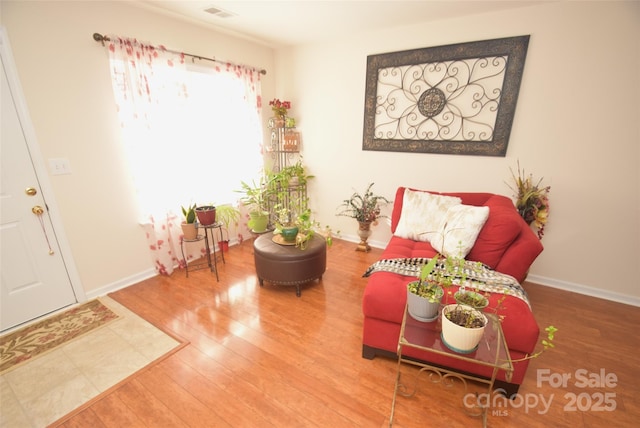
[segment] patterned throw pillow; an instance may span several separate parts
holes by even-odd
[[[438,229],[438,233],[432,234],[429,241],[434,249],[449,257],[457,257],[464,258],[472,249],[479,234],[488,218],[490,210],[487,206],[456,205],[449,208],[446,214],[442,219]]]
[[[405,189],[403,199],[402,212],[394,234],[399,237],[416,241],[431,242],[431,237],[439,231],[450,207],[461,204],[461,199],[457,197],[438,195],[422,191],[414,191],[409,189]]]

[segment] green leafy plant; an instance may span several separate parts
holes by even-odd
[[[268,203],[272,208],[272,222],[284,224],[294,222],[296,217],[301,213],[308,209],[309,202],[306,191],[306,185],[309,179],[313,179],[312,175],[307,174],[306,169],[299,160],[296,164],[282,168],[280,171],[270,171],[267,173],[268,193]]]
[[[297,218],[296,223],[299,229],[298,235],[296,237],[296,246],[301,249],[306,249],[307,244],[313,237],[315,233],[315,229],[319,224],[311,218],[311,209],[307,209],[299,214]]]
[[[413,281],[408,284],[407,287],[410,292],[419,296],[427,299],[432,303],[434,303],[442,297],[442,288],[432,276],[432,274],[438,262],[438,256],[431,257],[430,261],[421,268],[421,272],[417,281]]]
[[[221,205],[216,208],[216,216],[217,220],[223,225],[223,227],[227,232],[227,236],[229,236],[229,228],[232,223],[237,224],[241,216],[241,213],[239,209],[229,204]]]
[[[466,289],[466,287],[461,287],[454,295],[456,302],[472,307],[476,309],[481,309],[485,308],[488,304],[488,298],[482,293],[478,291],[474,291]]]
[[[466,305],[458,304],[451,310],[445,313],[446,318],[455,324],[467,328],[479,328],[485,326],[486,322],[486,318],[482,315],[480,311]]]
[[[218,221],[223,224],[224,227],[228,229],[232,223],[237,223],[241,217],[241,213],[239,209],[229,204],[221,205],[216,207],[216,213]]]
[[[193,205],[185,207],[183,206],[181,207],[182,213],[184,217],[184,221],[188,224],[191,224],[195,222],[196,218],[196,211],[195,213],[196,204],[194,203]]]
[[[345,199],[338,208],[337,216],[344,216],[353,218],[360,222],[375,222],[380,218],[387,217],[381,214],[381,207],[392,202],[384,196],[375,195],[372,190],[374,183],[370,183],[363,194],[354,192],[349,199]]]
[[[254,179],[250,184],[244,181],[241,181],[241,189],[236,191],[245,195],[240,198],[241,202],[249,207],[253,211],[265,213],[268,213],[268,208],[267,201],[269,192],[269,188],[267,180],[265,176],[262,176],[257,184]]]
[[[547,336],[541,340],[542,349],[534,353],[519,359],[512,360],[512,362],[519,362],[538,357],[548,350],[555,348],[554,340],[555,338],[555,333],[559,330],[554,326],[549,324],[544,330],[547,334]]]
[[[272,184],[277,185],[282,188],[286,188],[293,185],[304,185],[315,176],[307,174],[306,168],[300,159],[295,164],[284,167],[279,171],[271,173],[271,180]]]

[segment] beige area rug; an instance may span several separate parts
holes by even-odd
[[[2,373],[85,334],[118,318],[117,314],[112,311],[98,300],[93,300],[6,335],[0,337],[0,373]]]
[[[87,312],[81,309],[84,305],[43,321],[47,323],[57,320],[58,332],[52,326],[36,339],[26,339],[30,335],[20,336],[20,330],[1,338],[14,360],[21,359],[17,349],[23,349],[25,354],[32,353],[32,357],[13,366],[0,373],[0,427],[41,427],[62,425],[68,419],[108,394],[116,390],[128,380],[137,376],[184,347],[188,342],[153,325],[108,296],[98,298],[99,304],[93,303],[93,310]],[[41,342],[46,350],[35,356],[39,346],[26,346],[27,342],[35,345]],[[93,329],[79,333],[85,325],[94,325]],[[69,323],[59,323],[60,319],[76,320]],[[28,328],[32,333],[37,329],[35,324]]]

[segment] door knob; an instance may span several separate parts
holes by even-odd
[[[38,216],[39,221],[43,231],[44,236],[48,246],[48,251],[49,255],[53,255],[54,251],[51,246],[46,230],[44,221],[42,216],[44,212],[44,210],[41,206],[37,205],[36,205],[32,207],[32,213]]]
[[[29,196],[33,196],[37,194],[37,190],[35,188],[31,187],[27,187],[25,190],[25,193]]]

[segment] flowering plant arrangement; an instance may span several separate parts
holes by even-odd
[[[515,204],[519,213],[528,224],[532,224],[536,227],[539,240],[544,234],[544,228],[548,220],[549,208],[549,204],[548,195],[550,190],[550,186],[542,186],[542,177],[535,185],[531,174],[525,175],[524,169],[521,169],[518,161],[518,173],[517,177],[511,169],[512,177],[514,181],[514,186],[509,187],[516,193],[515,198]]]
[[[360,222],[376,222],[378,218],[387,217],[382,215],[381,214],[380,206],[392,202],[382,196],[375,195],[371,189],[374,183],[370,183],[363,195],[356,192],[354,192],[350,198],[343,201],[339,207],[340,211],[336,215],[341,216],[345,216],[353,218]]]
[[[291,107],[291,105],[290,101],[280,101],[279,99],[275,98],[268,103],[271,107],[273,111],[276,116],[282,117],[286,116],[286,115],[288,111]]]

